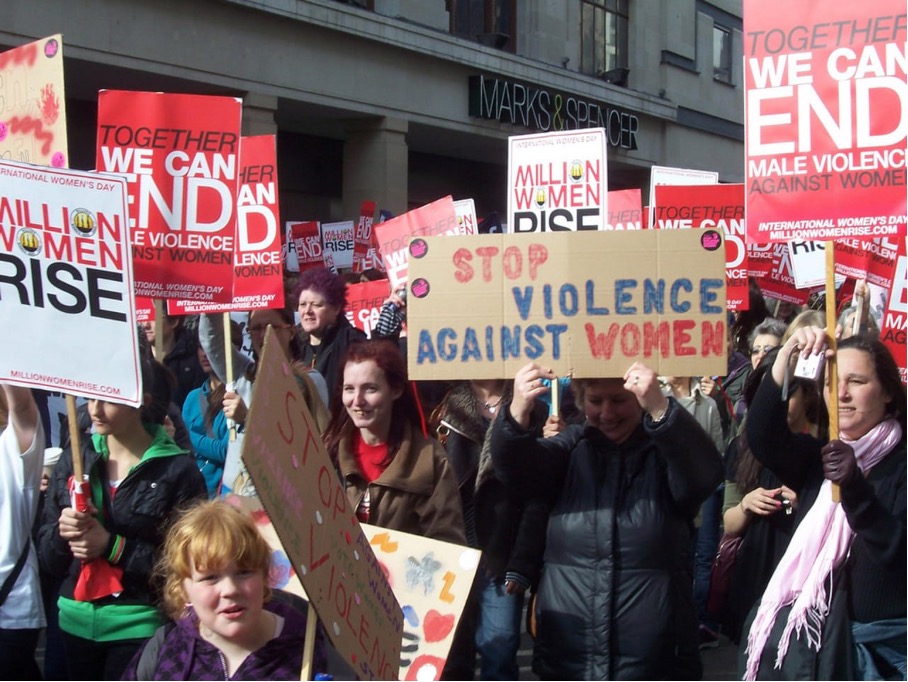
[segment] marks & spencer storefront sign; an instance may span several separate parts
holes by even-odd
[[[631,150],[638,149],[637,138],[639,127],[639,119],[636,115],[616,109],[604,104],[561,93],[497,78],[491,78],[480,75],[469,77],[469,116],[495,120],[543,132],[595,128],[600,127],[606,129],[609,146]]]

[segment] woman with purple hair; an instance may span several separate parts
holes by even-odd
[[[349,322],[344,312],[346,305],[346,283],[343,277],[324,268],[312,268],[301,273],[294,297],[298,303],[302,343],[302,363],[320,372],[325,379],[328,387],[329,398],[333,398],[336,388],[340,381],[342,369],[341,361],[349,344],[366,338],[364,333]]]

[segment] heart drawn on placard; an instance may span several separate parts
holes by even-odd
[[[444,640],[451,632],[454,626],[455,618],[453,614],[443,615],[436,610],[430,609],[426,614],[423,620],[423,629],[426,642],[438,642]]]

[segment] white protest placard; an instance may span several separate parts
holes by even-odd
[[[453,202],[456,215],[459,234],[468,235],[472,235],[477,234],[478,227],[478,223],[475,210],[475,204],[473,199],[458,200]]]
[[[127,192],[125,180],[119,177],[0,161],[0,327],[7,331],[0,335],[0,381],[136,406],[141,403],[142,392],[138,355],[137,323],[133,302],[132,256],[127,216]]]
[[[320,228],[326,262],[329,254],[333,260],[334,268],[339,270],[346,269],[352,269],[353,265],[355,228],[353,220],[330,223],[321,223]]]
[[[563,131],[509,137],[507,225],[511,233],[526,233],[568,231],[603,230],[607,223],[607,136],[603,128]]]
[[[826,285],[826,263],[825,242],[819,241],[789,241],[788,248],[790,261],[796,288],[806,288]],[[837,274],[835,280],[838,286],[844,281],[845,277]]]

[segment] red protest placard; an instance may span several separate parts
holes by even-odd
[[[136,319],[137,323],[154,322],[155,320],[155,312],[153,299],[145,297],[135,297],[135,303]]]
[[[756,243],[796,240],[826,240],[847,237],[861,239],[906,234],[906,139],[908,135],[908,83],[904,50],[906,33],[905,0],[877,0],[871,3],[835,2],[789,2],[785,0],[744,0],[744,21],[747,217],[748,237]]]
[[[908,266],[906,256],[906,239],[900,239],[898,245],[898,252],[893,269],[892,284],[881,328],[881,339],[887,346],[898,364],[901,378],[903,384],[908,383],[906,379],[906,333],[908,333]]]
[[[898,240],[887,237],[870,241],[865,241],[853,239],[845,240],[836,240],[835,245],[835,265],[836,273],[855,279],[865,279],[868,283],[890,290],[894,264],[898,250]]]
[[[112,90],[99,93],[97,169],[125,174],[128,181],[135,273],[136,296],[224,302],[230,302],[236,220],[237,182],[241,112],[241,102],[237,98]]]
[[[459,227],[452,197],[450,195],[374,226],[375,233],[378,240],[380,253],[391,285],[396,289],[407,282],[408,261],[407,250],[411,237],[422,236],[451,235],[459,234]]]
[[[384,301],[390,294],[390,282],[386,279],[347,285],[347,306],[345,312],[350,323],[365,332],[367,336],[371,338],[371,332],[377,321]]]
[[[765,277],[758,279],[759,287],[766,296],[781,301],[801,305],[806,305],[810,294],[810,289],[797,289],[788,246],[780,242],[772,245],[770,252],[772,257],[771,265]]]
[[[375,201],[362,201],[360,209],[360,214],[354,234],[354,248],[352,272],[357,274],[369,269],[382,269],[381,260],[379,256],[372,229],[376,205]]]
[[[744,186],[740,184],[718,184],[714,185],[687,185],[683,186],[659,185],[655,187],[656,206],[654,213],[654,223],[657,229],[698,228],[721,229],[725,236],[727,306],[729,310],[746,310],[749,306],[747,253],[745,243],[744,204]]]
[[[608,218],[604,230],[636,230],[643,229],[643,221],[642,198],[640,189],[613,190],[607,193],[608,201]]]
[[[278,197],[276,145],[275,135],[241,137],[240,154],[240,182],[237,205],[237,221],[232,288],[233,297],[230,303],[209,303],[169,299],[168,306],[169,314],[242,311],[266,308],[278,308],[284,306],[284,294]]]
[[[288,241],[292,243],[299,265],[299,272],[315,267],[324,267],[324,262],[319,221],[288,221],[286,226],[288,237]]]

